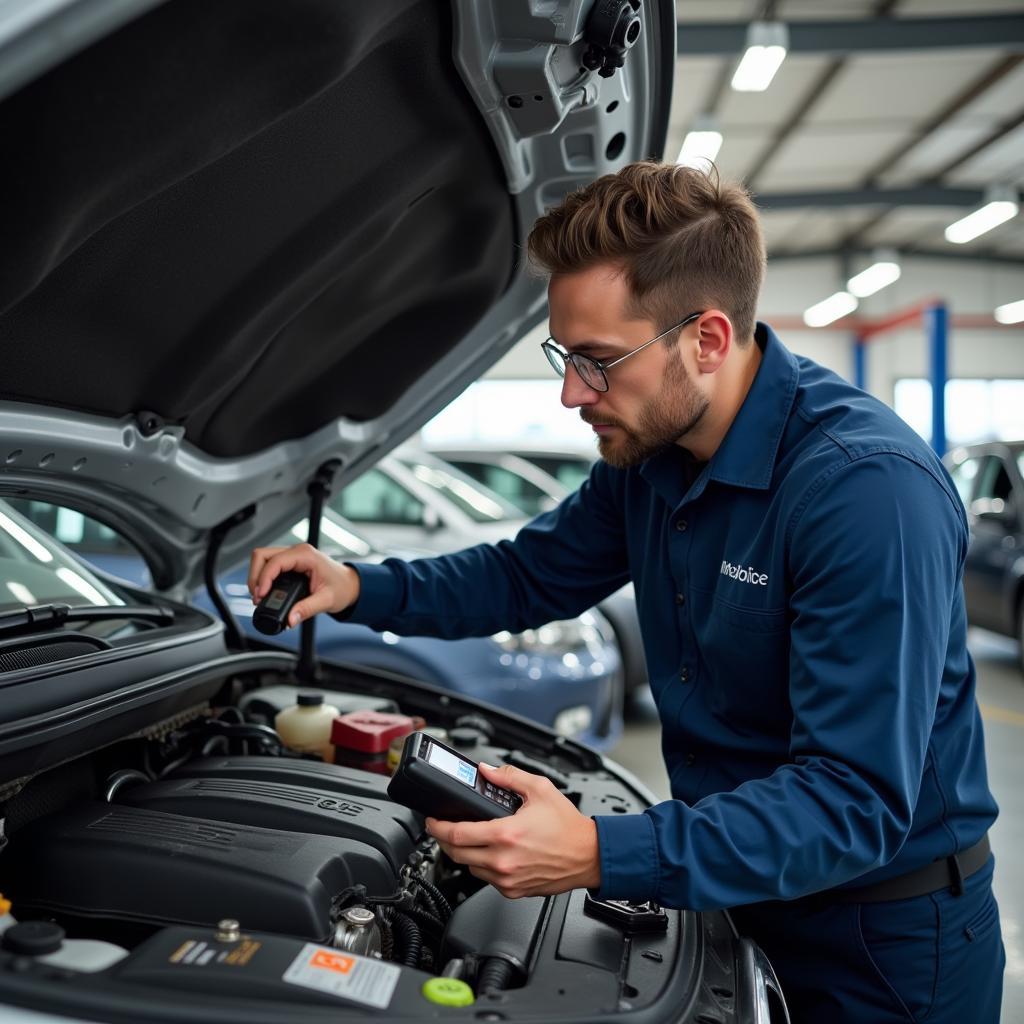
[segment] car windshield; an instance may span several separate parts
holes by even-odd
[[[123,605],[124,601],[105,583],[37,526],[5,502],[0,502],[0,613],[32,606],[57,603],[75,606],[90,605],[101,607]],[[60,509],[70,517],[81,515],[68,509]],[[68,529],[70,520],[62,525]]]
[[[483,523],[517,520],[524,518],[522,511],[499,495],[483,487],[471,478],[454,467],[440,460],[408,456],[399,456],[399,461],[410,470],[417,479],[439,493],[476,522]]]

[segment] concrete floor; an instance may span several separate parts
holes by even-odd
[[[1002,811],[990,834],[997,859],[994,890],[1000,907],[1003,937],[1007,955],[1002,1020],[1005,1024],[1024,1021],[1024,862],[1017,852],[1024,848],[1024,680],[1017,663],[1016,645],[1008,640],[980,630],[972,630],[969,641],[978,671],[978,696],[985,725],[990,784]],[[631,707],[624,735],[610,756],[638,775],[661,799],[669,796],[668,780],[660,757],[659,722],[650,696]]]

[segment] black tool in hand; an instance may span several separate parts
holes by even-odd
[[[253,613],[253,625],[259,631],[267,635],[277,635],[287,626],[289,614],[296,603],[309,595],[309,578],[305,573],[295,572],[283,572],[275,579],[269,592],[259,603]]]

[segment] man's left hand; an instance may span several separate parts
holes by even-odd
[[[497,768],[481,764],[480,769],[484,777],[498,786],[515,791],[523,798],[523,804],[513,816],[481,822],[452,822],[426,818],[427,831],[437,839],[442,849],[456,862],[468,866],[473,875],[491,884],[508,898],[557,894],[576,888],[597,888],[600,883],[600,866],[596,826],[593,820],[585,816],[545,778],[508,766]]]

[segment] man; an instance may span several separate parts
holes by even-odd
[[[579,492],[523,529],[515,540],[432,559],[353,567],[337,565],[307,546],[255,551],[249,577],[254,601],[267,593],[277,573],[295,568],[311,575],[311,595],[293,611],[292,622],[324,610],[380,629],[454,637],[521,629],[579,612],[633,579],[673,798],[640,814],[585,818],[548,783],[507,766],[484,774],[526,798],[513,818],[481,823],[426,822],[446,853],[512,898],[588,886],[605,898],[644,899],[692,909],[727,907],[773,961],[797,1022],[997,1021],[1003,958],[986,831],[997,811],[988,789],[961,585],[968,530],[962,505],[935,455],[888,408],[807,359],[794,357],[754,314],[766,260],[757,214],[745,192],[692,169],[642,162],[593,182],[537,221],[530,238],[530,258],[549,275],[550,332],[544,353],[564,379],[561,401],[594,427],[601,458]]]

